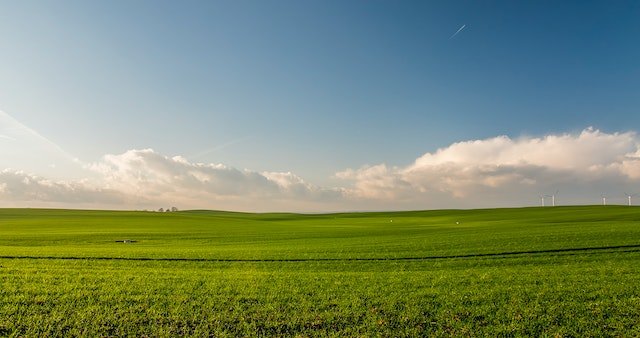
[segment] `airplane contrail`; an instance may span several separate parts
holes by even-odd
[[[41,142],[52,150],[62,155],[73,162],[82,163],[80,160],[63,149],[57,144],[42,135],[33,129],[23,124],[17,120],[12,116],[5,112],[0,110],[0,119],[9,124],[9,129],[4,126],[0,125],[3,129],[8,130],[20,131],[29,135],[30,135]],[[4,138],[16,140],[10,136],[6,135],[0,135]]]
[[[452,39],[463,30],[466,26],[466,24],[464,24],[448,39]]]
[[[244,141],[251,138],[249,135],[245,137],[229,141],[220,145],[215,146],[211,148],[198,153],[193,155],[188,156],[188,158],[195,159],[216,151],[220,150],[227,147]]]

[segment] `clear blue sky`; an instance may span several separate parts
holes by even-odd
[[[151,148],[167,156],[180,155],[193,162],[219,163],[259,171],[291,171],[316,185],[335,185],[333,175],[341,170],[382,163],[392,166],[407,166],[423,154],[456,142],[505,135],[516,137],[579,132],[590,125],[605,132],[640,130],[640,1],[148,1],[7,1],[0,3],[0,109],[85,162],[96,161],[105,154],[119,154],[131,149]]]

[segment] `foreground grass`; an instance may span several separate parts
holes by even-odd
[[[573,208],[521,209],[325,215],[263,215],[197,212],[169,214],[27,210],[0,210],[0,256],[13,258],[0,258],[0,335],[40,336],[53,335],[78,336],[187,336],[425,336],[640,336],[640,215],[636,208]],[[214,259],[272,259],[276,261],[218,261]],[[183,261],[129,260],[133,258],[166,259],[181,257]],[[114,240],[132,237],[140,242],[124,245]],[[374,261],[351,261],[360,258],[380,258]],[[464,254],[466,258],[441,258]],[[480,254],[503,253],[490,256],[472,256]]]

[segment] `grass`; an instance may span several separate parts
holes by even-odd
[[[633,207],[574,207],[331,214],[324,215],[254,214],[205,211],[166,213],[9,209],[0,210],[0,335],[20,336],[314,336],[640,336],[640,209]],[[126,239],[138,241],[134,243],[115,242]]]

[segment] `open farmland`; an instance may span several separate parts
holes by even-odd
[[[0,335],[17,336],[145,336],[422,336],[640,336],[640,208],[616,206],[570,207],[306,215],[292,214],[253,214],[207,211],[189,211],[166,213],[21,209],[0,209]]]

